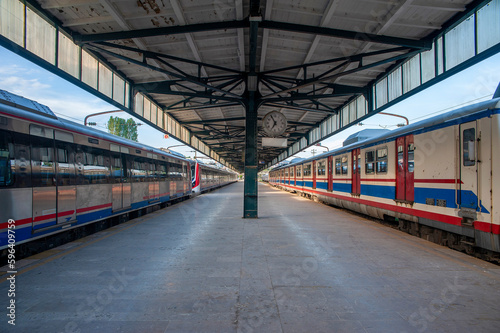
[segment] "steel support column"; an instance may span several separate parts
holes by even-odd
[[[246,127],[245,150],[244,152],[245,156],[244,201],[244,218],[258,218],[258,187],[257,179],[258,165],[257,142],[257,106],[255,102],[255,91],[249,91],[248,96],[249,98],[246,104]]]
[[[246,88],[247,100],[245,104],[246,110],[246,118],[245,123],[246,127],[245,148],[244,155],[245,153],[244,169],[245,173],[244,186],[244,209],[243,218],[258,218],[258,185],[257,181],[258,163],[258,156],[257,143],[258,129],[257,125],[258,115],[258,107],[257,98],[260,98],[257,87],[256,61],[257,51],[257,43],[259,22],[261,21],[260,10],[260,0],[250,0],[250,30],[249,69]]]

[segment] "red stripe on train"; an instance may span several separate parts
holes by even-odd
[[[461,180],[457,179],[414,179],[414,182],[417,183],[428,183],[447,184],[463,184],[463,182]]]
[[[28,224],[32,223],[32,219],[31,217],[29,218],[22,219],[18,220],[15,220],[15,226],[18,227],[22,225]],[[6,229],[8,227],[8,223],[6,222],[0,224],[0,230]]]
[[[93,210],[101,209],[105,208],[112,207],[112,203],[108,203],[106,204],[105,204],[94,206],[77,209],[77,213],[81,213]]]

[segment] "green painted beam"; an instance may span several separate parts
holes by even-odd
[[[259,24],[263,28],[303,33],[326,36],[340,38],[356,40],[363,42],[368,42],[402,46],[422,50],[429,50],[432,46],[432,40],[418,40],[396,37],[351,31],[314,26],[305,25],[290,23],[264,20]]]

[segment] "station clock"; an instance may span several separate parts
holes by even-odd
[[[287,120],[284,114],[283,114],[278,111],[271,111],[264,116],[263,121],[263,129],[265,133],[271,137],[276,137],[281,135],[285,132],[287,125]]]

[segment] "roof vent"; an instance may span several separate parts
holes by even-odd
[[[343,146],[346,146],[354,143],[363,141],[372,138],[379,136],[389,131],[388,129],[365,129],[351,135],[343,142]]]
[[[8,105],[14,107],[33,112],[52,118],[57,119],[54,113],[48,107],[37,102],[11,93],[4,90],[0,90],[0,103]]]

